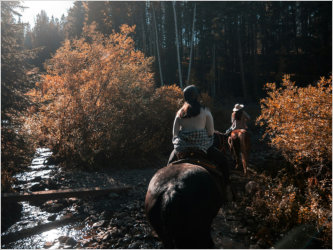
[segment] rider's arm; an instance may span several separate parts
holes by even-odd
[[[236,123],[234,111],[231,115],[231,122],[232,126],[231,124],[231,128],[233,131],[236,127]]]
[[[178,135],[180,128],[180,118],[176,115],[173,126],[173,137],[178,136]]]
[[[206,128],[208,132],[208,135],[211,136],[214,134],[214,124],[213,117],[210,111],[208,109],[206,112]]]

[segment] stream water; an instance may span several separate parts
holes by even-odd
[[[13,224],[1,234],[1,248],[16,249],[46,248],[50,249],[97,248],[137,248],[152,249],[161,248],[161,244],[156,237],[152,235],[150,227],[144,215],[144,198],[149,181],[157,169],[153,167],[145,169],[133,169],[111,168],[116,166],[110,166],[111,170],[94,172],[79,170],[66,170],[51,164],[50,157],[52,153],[48,148],[38,148],[31,164],[24,172],[17,174],[13,188],[19,192],[30,192],[47,190],[103,187],[104,188],[130,186],[135,187],[128,192],[120,194],[112,193],[99,197],[72,198],[35,202],[21,202],[22,210],[20,219]],[[156,163],[159,167],[162,163]]]
[[[22,203],[22,212],[20,220],[15,223],[1,234],[2,242],[1,248],[21,249],[40,248],[45,248],[49,243],[49,245],[61,236],[71,237],[75,239],[82,237],[87,229],[82,223],[74,222],[57,227],[51,225],[67,216],[72,216],[75,210],[73,207],[69,206],[64,210],[56,212],[46,211],[40,207],[43,204],[34,204],[30,202],[23,201]],[[15,175],[16,180],[13,186],[14,189],[25,192],[40,190],[41,184],[47,180],[51,179],[54,174],[61,170],[57,165],[48,165],[48,160],[52,153],[48,148],[38,148],[32,161],[31,165],[27,167],[26,171]],[[52,244],[52,248],[59,248],[58,244]],[[48,190],[47,186],[44,190]]]

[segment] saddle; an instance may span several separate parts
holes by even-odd
[[[207,159],[207,154],[201,150],[195,149],[190,149],[181,152],[177,152],[176,155],[178,160],[172,162],[169,164],[173,164],[188,163],[198,165],[204,168],[210,173],[214,176],[217,176],[223,178],[223,172],[219,171],[215,163]]]
[[[221,197],[224,202],[228,201],[228,199],[225,193],[225,191],[221,183],[223,183],[224,177],[223,173],[219,170],[215,164],[207,159],[202,157],[198,157],[196,158],[187,158],[179,159],[170,163],[169,165],[174,165],[184,163],[188,163],[200,166],[207,170],[208,172],[211,176],[219,192]],[[203,154],[206,156],[205,152]]]
[[[206,157],[206,153],[203,151],[198,149],[192,148],[194,149],[190,148],[188,149],[180,152],[176,152],[176,156],[178,160],[190,158],[188,159],[197,158],[201,159],[201,158],[205,159]]]

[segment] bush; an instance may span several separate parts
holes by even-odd
[[[155,153],[165,141],[165,131],[171,130],[169,126],[170,120],[170,110],[176,109],[180,90],[174,87],[165,87],[155,91],[151,69],[152,58],[145,58],[142,52],[134,49],[134,42],[130,35],[134,31],[134,27],[123,25],[120,33],[113,33],[108,38],[95,31],[93,26],[84,28],[84,37],[78,40],[68,41],[58,50],[53,58],[48,62],[47,73],[33,91],[28,94],[37,105],[37,110],[33,109],[25,125],[26,130],[35,136],[37,141],[51,147],[55,154],[65,162],[72,164],[76,163],[93,168],[99,165],[109,165],[110,161],[133,158],[137,160],[142,156]]]
[[[331,171],[332,137],[332,78],[327,79],[323,78],[314,86],[310,85],[304,88],[298,87],[291,80],[287,74],[283,79],[280,88],[274,83],[267,83],[268,98],[261,100],[261,114],[256,121],[267,129],[265,135],[269,137],[271,146],[281,151],[286,159],[291,163],[290,167],[280,170],[276,179],[262,178],[262,184],[267,186],[264,192],[256,196],[252,202],[256,216],[261,218],[270,224],[272,229],[278,232],[286,232],[296,225],[301,224],[311,224],[317,228],[323,246],[331,248],[331,239],[332,229],[331,222],[332,200],[331,189],[332,175]]]
[[[11,119],[12,123],[2,124],[1,131],[1,192],[12,192],[14,191],[11,186],[14,180],[12,177],[16,172],[21,171],[23,167],[29,163],[33,154],[33,151],[28,138],[24,134],[21,130],[21,126],[22,122],[19,118],[11,114]]]
[[[181,89],[175,85],[170,86],[164,86],[157,89],[156,90],[151,98],[150,113],[151,118],[149,123],[151,136],[147,135],[147,140],[145,143],[145,151],[150,152],[154,151],[157,152],[170,153],[173,148],[172,139],[172,131],[173,123],[177,110],[182,106],[183,102],[183,94]]]
[[[332,78],[328,79],[323,78],[314,86],[310,85],[304,88],[297,87],[294,82],[291,82],[289,76],[285,75],[282,82],[281,87],[277,87],[275,83],[267,83],[266,88],[269,96],[261,101],[261,114],[257,119],[260,125],[266,125],[266,135],[270,136],[272,145],[283,152],[285,157],[296,166],[298,166],[306,162],[311,163],[312,168],[323,166],[324,163],[331,162],[332,148]]]

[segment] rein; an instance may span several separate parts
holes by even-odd
[[[209,172],[213,174],[220,176],[218,177],[223,177],[223,173],[220,171],[218,169],[215,164],[209,161],[204,159],[194,158],[183,158],[185,159],[180,159],[169,164],[170,165],[175,165],[179,164],[186,163],[192,164],[200,166],[204,168]]]

